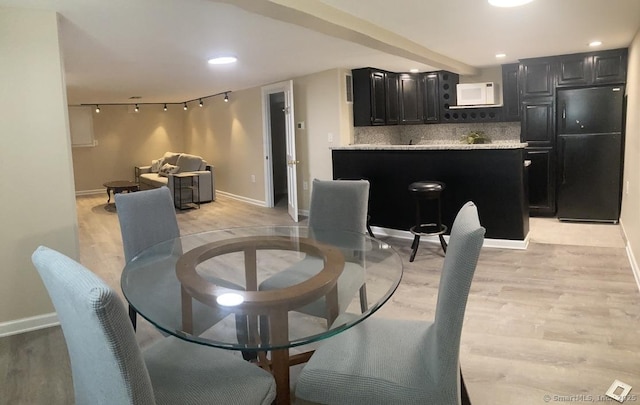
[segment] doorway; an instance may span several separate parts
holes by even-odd
[[[293,221],[298,222],[297,177],[297,163],[295,145],[293,93],[293,81],[288,81],[262,87],[263,118],[265,162],[265,199],[267,207],[281,206],[286,201],[287,210]]]
[[[271,136],[272,168],[274,207],[282,207],[286,208],[288,199],[287,192],[288,187],[287,182],[286,138],[285,107],[284,92],[275,93],[269,94],[270,106],[270,126]]]

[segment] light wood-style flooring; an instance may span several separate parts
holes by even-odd
[[[532,218],[531,242],[527,250],[483,249],[469,296],[461,345],[461,365],[472,402],[476,405],[520,405],[564,402],[591,403],[589,395],[597,402],[616,378],[634,387],[630,394],[639,395],[624,403],[640,403],[640,294],[627,258],[618,225],[564,224],[549,218]],[[73,404],[73,388],[64,340],[59,326],[0,339],[0,404]],[[120,292],[119,277],[124,263],[117,213],[106,209],[104,195],[77,197],[80,234],[80,261]],[[433,317],[440,271],[443,256],[437,244],[421,244],[415,261],[409,264],[410,240],[387,239],[404,259],[405,271],[401,285],[390,301],[376,315],[430,321]],[[229,227],[268,224],[293,224],[285,210],[257,207],[220,195],[216,202],[202,205],[200,210],[177,212],[182,234]],[[142,348],[161,336],[150,325],[141,320],[137,337]]]

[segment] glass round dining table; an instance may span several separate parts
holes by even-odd
[[[276,381],[278,404],[290,404],[289,366],[307,361],[312,352],[289,356],[289,348],[309,344],[339,333],[364,320],[387,302],[400,283],[403,270],[402,260],[392,247],[386,243],[363,234],[338,231],[328,231],[296,226],[265,226],[226,229],[186,235],[154,245],[144,250],[126,265],[122,273],[121,286],[125,297],[135,311],[163,332],[188,341],[225,349],[242,351],[244,357],[271,371]]]

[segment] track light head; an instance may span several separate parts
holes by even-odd
[[[95,111],[96,113],[100,113],[100,109],[99,105],[96,105]]]
[[[224,102],[228,102],[229,100],[228,93],[225,92]]]
[[[201,98],[199,101],[199,107],[203,107],[203,102]]]
[[[139,112],[139,108],[138,104],[135,104],[135,112]]]
[[[185,111],[188,109],[187,104],[185,101],[183,108]]]
[[[167,105],[165,102],[163,109],[165,111],[167,111]]]

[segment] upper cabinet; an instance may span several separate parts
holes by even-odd
[[[521,114],[520,111],[520,97],[518,83],[518,79],[519,63],[514,63],[512,64],[507,64],[502,66],[503,92],[503,117],[505,121],[520,121]]]
[[[559,87],[566,86],[583,86],[603,84],[613,84],[624,83],[626,79],[627,49],[618,49],[616,50],[606,51],[594,53],[566,55],[558,57],[557,84]]]
[[[399,75],[398,84],[399,84],[400,104],[400,124],[419,124],[424,123],[423,98],[421,86],[422,75],[418,74],[410,74],[404,73]]]
[[[422,83],[424,91],[424,121],[427,123],[435,123],[439,122],[439,94],[438,77],[436,73],[426,73],[423,78]]]
[[[370,68],[352,70],[354,102],[353,105],[354,126],[386,125],[394,122],[387,122],[387,87],[386,76],[387,72]],[[397,113],[396,115],[396,124],[397,122]]]
[[[386,119],[386,125],[395,125],[399,123],[400,112],[399,107],[399,89],[398,74],[389,72],[385,72],[385,85]]]
[[[554,91],[554,77],[553,73],[554,61],[550,58],[533,59],[523,60],[520,65],[519,72],[519,81],[523,97],[531,97],[552,96]]]

